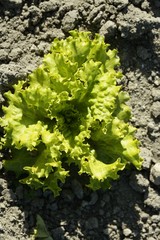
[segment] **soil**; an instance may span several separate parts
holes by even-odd
[[[62,193],[58,198],[54,198],[51,192],[47,191],[43,193],[40,189],[34,192],[14,179],[14,175],[6,173],[0,163],[0,240],[30,240],[36,223],[37,213],[43,218],[51,237],[55,240],[61,239],[86,240],[129,240],[133,239],[140,240],[160,240],[160,120],[160,19],[160,0],[63,0],[58,1],[54,0],[0,0],[0,103],[4,101],[3,94],[14,83],[19,79],[23,79],[41,63],[44,54],[48,52],[50,44],[56,37],[61,39],[68,36],[68,31],[72,29],[87,30],[104,35],[106,41],[113,48],[118,49],[124,76],[121,82],[125,90],[129,92],[131,98],[129,102],[132,109],[132,124],[137,127],[137,137],[141,142],[141,155],[144,159],[142,171],[137,171],[133,168],[122,172],[119,180],[115,182],[110,190],[93,192],[83,187],[77,179],[70,179],[63,187]]]

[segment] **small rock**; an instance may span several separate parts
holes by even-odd
[[[153,156],[152,152],[148,149],[144,147],[142,148],[141,149],[140,156],[144,159],[143,164],[142,164],[144,169],[149,169],[150,168],[153,157]]]
[[[30,18],[32,23],[34,26],[39,23],[40,19],[41,21],[42,15],[41,10],[37,7],[33,5],[31,6],[30,6],[28,10],[30,14]]]
[[[81,204],[81,207],[84,208],[89,205],[88,201],[83,200]]]
[[[115,35],[117,26],[116,25],[114,22],[109,20],[110,21],[108,21],[104,24],[103,25],[100,30],[99,32],[100,34],[105,36],[108,37],[113,37]]]
[[[42,12],[47,12],[56,11],[58,7],[59,2],[58,4],[57,1],[58,0],[48,0],[50,1],[45,1],[40,3],[39,5],[39,9],[40,8]]]
[[[72,193],[73,192],[68,189],[64,189],[62,192],[62,194],[61,194],[64,199],[65,202],[72,202],[74,198],[74,194]]]
[[[160,198],[159,193],[154,190],[153,188],[149,187],[148,189],[148,193],[146,193],[144,202],[147,206],[151,207],[156,210],[160,210],[160,203],[159,205],[160,201]]]
[[[22,0],[7,0],[11,3],[13,3],[17,5],[22,4]]]
[[[89,14],[87,18],[87,22],[90,23],[94,24],[98,21],[100,22],[102,18],[102,14],[103,14],[105,9],[105,5],[103,5],[105,4],[101,5],[92,9]]]
[[[74,179],[71,184],[72,185],[72,189],[74,193],[78,199],[83,199],[83,189],[81,184],[75,179]]]
[[[150,10],[150,3],[149,2],[144,0],[141,5],[142,10]]]
[[[160,223],[160,215],[152,215],[151,218],[152,222],[157,223],[157,224]]]
[[[130,184],[133,189],[138,192],[142,193],[146,191],[149,186],[149,182],[148,179],[147,179],[140,173],[133,172],[130,178]]]
[[[2,191],[2,195],[5,200],[5,201],[10,202],[15,199],[16,199],[14,192],[10,189],[5,189]]]
[[[22,53],[22,49],[18,48],[14,48],[9,54],[9,59],[13,61],[17,60],[21,55]]]
[[[158,75],[155,79],[154,84],[157,88],[158,87],[160,86],[160,78],[158,78]]]
[[[3,227],[0,222],[0,233],[3,233],[4,231]]]
[[[147,221],[148,217],[149,219],[149,214],[144,212],[142,212],[140,218],[141,216],[141,218],[143,222]]]
[[[153,132],[155,129],[155,123],[153,122],[148,122],[148,127],[147,125],[149,132]]]
[[[151,112],[154,117],[157,118],[160,116],[160,102],[158,101],[157,101],[153,103],[151,107]]]
[[[151,169],[150,176],[150,181],[156,185],[160,185],[160,163],[156,163]]]
[[[141,46],[138,46],[137,49],[137,55],[143,60],[145,60],[151,57],[151,55],[148,49],[145,48]]]
[[[5,210],[7,204],[5,200],[3,203],[0,203],[0,210],[1,208],[0,216],[2,214],[2,210]]]
[[[8,52],[4,49],[0,49],[0,61],[6,61],[8,58]]]
[[[40,45],[39,43],[37,50],[36,48],[36,53],[43,56],[45,54],[49,51],[49,45],[48,44],[44,42],[40,42]]]
[[[96,7],[100,5],[105,4],[107,2],[104,0],[93,0],[95,1],[95,5]]]
[[[77,20],[79,17],[78,12],[77,10],[73,10],[68,12],[67,12],[64,17],[62,21],[62,27],[63,31],[67,32],[75,28],[76,26]]]
[[[60,227],[53,229],[52,232],[54,239],[63,239],[63,238],[65,231],[64,227]]]
[[[49,208],[52,212],[57,210],[58,208],[58,206],[56,202],[51,204],[48,206],[48,210]]]
[[[150,237],[146,240],[156,240],[154,237]]]
[[[89,205],[93,205],[97,202],[98,198],[98,194],[95,192],[94,191],[91,195],[91,200],[89,201]]]
[[[95,217],[90,217],[86,222],[86,228],[89,230],[93,229],[97,229],[99,225],[98,223],[98,219]]]
[[[7,187],[7,181],[2,178],[0,178],[0,188],[2,189],[6,189]]]
[[[149,136],[151,136],[153,138],[158,138],[160,136],[160,132],[159,129],[160,131],[160,126],[159,126],[152,122],[149,122],[147,128],[148,126],[148,132]]]
[[[0,171],[3,167],[3,165],[1,161],[0,164]],[[0,102],[1,104],[1,100],[0,98]]]
[[[154,101],[159,101],[160,99],[160,89],[157,89],[153,88],[152,90],[152,94]]]
[[[127,6],[129,2],[128,0],[113,0],[112,3],[112,4],[116,6],[118,10],[121,10]]]
[[[131,235],[132,231],[128,228],[124,228],[126,229],[123,229],[123,233],[125,237],[129,237],[127,236]]]
[[[152,147],[153,154],[154,158],[153,160],[155,160],[152,162],[156,163],[159,162],[160,156],[160,136],[159,136],[155,139],[157,140],[153,142]]]

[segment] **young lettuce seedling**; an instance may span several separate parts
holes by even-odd
[[[94,190],[110,187],[111,180],[115,180],[119,178],[118,171],[124,170],[127,165],[133,164],[137,169],[141,168],[142,160],[139,155],[139,142],[134,136],[135,128],[128,123],[131,116],[130,108],[125,104],[129,98],[127,93],[122,91],[120,86],[116,86],[116,80],[122,77],[122,73],[116,70],[119,65],[119,60],[116,50],[110,50],[109,45],[104,43],[104,38],[97,33],[92,40],[90,32],[79,32],[75,30],[70,32],[71,36],[63,40],[55,39],[52,44],[50,53],[44,56],[43,63],[34,72],[30,74],[26,80],[20,81],[14,85],[14,92],[9,91],[4,94],[8,101],[8,105],[3,107],[4,116],[0,120],[0,124],[4,131],[4,136],[1,140],[2,147],[10,149],[11,155],[11,159],[3,161],[4,168],[8,171],[14,171],[21,182],[30,186],[36,189],[40,188],[49,189],[57,196],[61,189],[59,183],[64,183],[67,176],[70,176],[70,169],[73,164],[77,166],[79,175],[85,174],[88,178],[88,187]]]

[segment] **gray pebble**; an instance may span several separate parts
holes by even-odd
[[[149,187],[148,189],[148,193],[146,193],[144,202],[147,206],[151,207],[156,210],[160,210],[160,197],[159,195],[153,188]]]
[[[127,6],[129,2],[128,0],[110,0],[111,4],[115,5],[119,11],[120,10],[121,10]]]
[[[97,229],[99,225],[98,223],[98,219],[95,217],[90,217],[86,222],[86,228],[89,230],[93,229]]]
[[[145,60],[151,57],[151,55],[148,49],[145,48],[141,46],[138,46],[137,49],[137,55],[143,60]]]
[[[112,233],[112,229],[108,228],[107,228],[103,230],[104,235],[107,235],[108,236],[111,231]]]
[[[31,6],[30,6],[28,10],[31,16],[31,21],[34,26],[39,23],[40,19],[41,21],[42,15],[41,10],[37,7],[33,5]]]
[[[72,188],[72,189],[74,193],[78,199],[83,199],[83,189],[81,183],[80,185],[80,181],[79,183],[76,179],[74,179],[71,184]]]
[[[153,122],[148,122],[148,126],[147,126],[149,131],[154,131],[155,129],[155,123]]]
[[[63,197],[65,202],[72,202],[74,198],[74,195],[71,190],[67,189],[64,189],[62,192],[62,197]]]
[[[152,94],[154,101],[159,101],[160,99],[160,89],[157,89],[153,88],[152,90]]]
[[[115,35],[117,26],[116,25],[114,22],[109,20],[110,21],[108,21],[102,25],[102,26],[99,32],[100,34],[105,36],[108,37],[113,37]]]
[[[126,229],[123,229],[123,233],[125,237],[129,237],[127,236],[131,235],[132,231],[128,228],[124,228]]]
[[[156,87],[160,86],[160,78],[158,78],[158,75],[155,79],[154,84]]]
[[[56,202],[51,204],[48,206],[48,210],[49,209],[52,211],[56,211],[58,208],[58,206]]]
[[[142,212],[140,216],[143,221],[145,221],[149,218],[149,214],[148,214],[144,212]]]
[[[22,2],[22,0],[8,0],[8,2],[17,4],[21,4]]]
[[[160,102],[158,101],[157,101],[153,103],[151,107],[151,112],[154,117],[157,118],[160,116]]]
[[[0,233],[3,233],[4,231],[4,229],[1,223],[0,224]],[[0,239],[1,239],[1,238],[0,237]]]
[[[57,10],[59,2],[58,4],[57,0],[48,0],[50,1],[45,1],[40,3],[39,5],[39,9],[40,8],[42,12],[49,12]]]
[[[143,167],[143,169],[149,169],[150,168],[153,157],[153,156],[152,152],[148,149],[144,147],[142,147],[141,150],[140,155],[144,160],[142,165]]]
[[[1,178],[0,179],[0,188],[2,189],[6,189],[7,187],[7,181]]]
[[[150,181],[156,185],[160,185],[160,163],[156,163],[151,169],[150,176]]]
[[[160,215],[152,215],[151,218],[152,222],[156,223],[160,223]]]
[[[0,214],[1,216],[2,210],[5,210],[6,206],[6,202],[2,202],[1,204],[0,202],[0,209],[1,209]]]
[[[13,61],[17,60],[21,55],[22,53],[22,49],[18,48],[13,48],[11,52],[9,54],[9,59]]]
[[[156,18],[152,17],[144,11],[141,11],[139,8],[135,7],[132,4],[128,5],[127,11],[124,15],[121,11],[117,18],[118,28],[121,33],[121,36],[124,38],[136,39],[136,38],[141,36],[153,28],[154,24],[157,22]]]
[[[56,240],[60,239],[58,240],[63,239],[65,238],[63,238],[65,231],[64,227],[58,227],[54,229],[53,228],[52,232],[54,239],[58,239]]]
[[[148,125],[148,133],[151,137],[156,138],[158,138],[160,135],[160,126],[159,126],[152,122],[149,122]]]
[[[146,191],[149,186],[149,182],[148,179],[145,178],[141,173],[133,172],[130,178],[130,184],[133,189],[138,192],[142,193]]]
[[[8,59],[8,52],[4,49],[0,49],[0,61],[4,61]]]
[[[97,202],[98,198],[98,196],[97,192],[93,192],[91,195],[91,200],[89,201],[89,205],[93,205]]]
[[[39,43],[37,50],[36,48],[36,53],[40,54],[41,55],[46,54],[49,50],[50,47],[49,44],[48,44],[44,42],[40,42],[40,45]]]
[[[88,23],[95,23],[96,21],[94,20],[100,17],[99,21],[101,18],[102,11],[103,13],[105,9],[105,5],[100,5],[100,6],[93,8],[90,12],[87,19]]]
[[[3,165],[1,161],[0,164],[0,171],[3,167]],[[0,103],[2,103],[1,100],[1,98],[0,99]],[[1,93],[0,96],[1,97]]]
[[[16,198],[14,192],[10,189],[5,189],[2,191],[2,195],[5,200],[5,201],[10,202]]]
[[[150,9],[150,5],[148,1],[144,0],[141,5],[142,10],[149,10]]]
[[[154,237],[148,237],[148,239],[147,240],[156,240]],[[157,240],[159,240],[157,239]]]
[[[78,16],[78,12],[77,10],[74,10],[67,12],[64,17],[62,21],[62,27],[63,31],[67,32],[75,28],[76,27],[77,19],[79,18]]]

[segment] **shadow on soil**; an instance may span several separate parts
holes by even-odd
[[[44,193],[40,190],[35,191],[23,185],[19,185],[17,181],[13,186],[14,176],[7,174],[7,180],[9,184],[9,188],[12,189],[16,197],[12,202],[12,206],[18,206],[25,214],[25,223],[24,228],[28,235],[32,233],[36,223],[36,217],[38,213],[43,219],[50,234],[54,240],[68,239],[66,235],[71,239],[76,236],[76,239],[81,239],[94,240],[98,239],[107,240],[112,240],[111,232],[118,236],[119,234],[119,239],[123,239],[125,237],[123,234],[123,229],[128,228],[130,229],[133,239],[140,240],[141,226],[138,208],[145,212],[143,205],[143,194],[134,191],[129,184],[129,173],[124,173],[118,182],[114,182],[111,189],[104,192],[100,190],[94,193],[89,190],[85,189],[83,199],[78,199],[72,191],[70,184],[71,178],[64,186],[61,195],[55,199],[49,190]],[[97,219],[98,225],[94,221],[95,217]],[[93,229],[91,225],[93,222]]]

